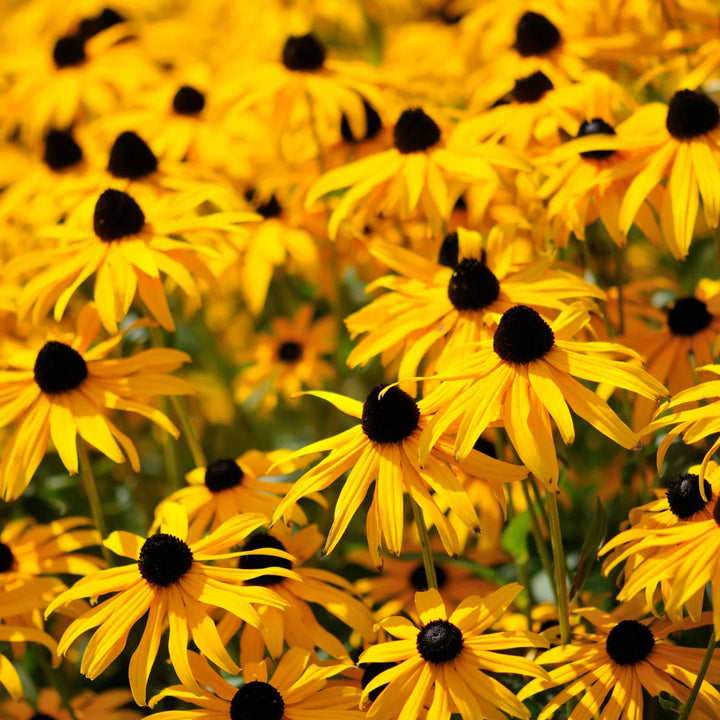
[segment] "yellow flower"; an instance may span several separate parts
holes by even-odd
[[[612,410],[606,401],[574,378],[596,382],[601,378],[614,387],[624,388],[655,400],[668,394],[664,386],[643,370],[615,357],[640,359],[637,353],[619,344],[607,342],[580,342],[571,340],[590,320],[580,303],[567,307],[550,325],[528,305],[517,305],[504,313],[492,339],[467,345],[465,352],[438,368],[436,379],[443,381],[427,398],[428,408],[437,412],[424,429],[419,445],[421,463],[425,461],[435,443],[455,421],[460,420],[455,445],[456,455],[462,459],[470,453],[479,435],[493,422],[500,422],[523,463],[548,489],[556,491],[559,471],[550,418],[556,425],[565,444],[573,443],[575,434],[570,408],[601,432],[628,450],[637,446],[639,438]]]
[[[509,690],[487,673],[514,673],[546,678],[546,672],[526,657],[496,652],[504,649],[548,646],[542,637],[525,631],[485,633],[500,617],[522,589],[520,585],[512,583],[484,597],[471,596],[462,601],[449,616],[439,592],[433,589],[415,594],[415,604],[421,625],[417,626],[404,617],[398,616],[385,619],[378,625],[397,640],[371,647],[360,656],[359,663],[398,663],[376,676],[363,690],[363,702],[367,701],[373,690],[385,686],[366,714],[369,719],[388,720],[396,717],[402,720],[417,718],[424,707],[429,706],[428,717],[434,720],[449,720],[452,713],[458,713],[465,720],[482,720],[487,717],[498,717],[498,709],[515,717],[530,718],[530,713]]]
[[[554,647],[537,657],[537,663],[560,666],[550,671],[550,679],[541,678],[531,681],[517,696],[523,699],[557,686],[568,684],[540,712],[537,720],[549,720],[566,703],[580,695],[580,699],[569,716],[569,720],[599,716],[606,720],[638,720],[643,717],[644,691],[655,697],[665,691],[685,703],[701,666],[704,649],[681,647],[667,640],[669,634],[681,629],[670,623],[651,624],[631,619],[618,620],[611,614],[590,608],[577,611],[595,627],[596,633],[578,632],[572,644]],[[717,663],[713,663],[700,689],[692,715],[701,710],[707,719],[717,717],[720,712],[720,693],[709,683],[717,683],[720,679]]]
[[[359,689],[340,678],[328,680],[352,668],[351,664],[333,663],[319,663],[312,654],[300,648],[294,648],[286,651],[271,676],[266,662],[248,663],[243,670],[243,684],[238,688],[212,670],[205,659],[195,653],[191,653],[191,664],[194,674],[205,689],[189,690],[182,686],[171,686],[151,699],[152,707],[163,697],[175,697],[196,705],[199,709],[190,710],[186,709],[160,712],[147,716],[155,720],[217,720],[222,717],[231,720],[305,720],[311,718],[318,720],[362,720],[366,716],[357,708],[360,695]]]
[[[267,588],[239,586],[239,581],[259,576],[259,571],[210,566],[207,562],[219,555],[238,556],[239,552],[229,553],[230,549],[267,522],[263,515],[249,513],[237,516],[206,537],[193,543],[187,544],[187,515],[179,505],[173,511],[166,506],[162,530],[146,539],[124,531],[114,532],[103,542],[112,552],[135,561],[130,564],[93,573],[80,580],[50,603],[46,615],[76,599],[112,594],[71,623],[59,641],[58,652],[64,655],[78,637],[89,630],[96,629],[83,654],[81,672],[91,679],[99,676],[124,649],[130,629],[144,616],[148,616],[142,636],[132,655],[129,666],[130,688],[135,702],[145,706],[146,683],[157,654],[162,632],[169,621],[169,648],[170,660],[182,683],[188,688],[201,691],[189,663],[188,644],[190,637],[205,656],[228,672],[237,672],[238,668],[224,647],[211,616],[211,609],[221,607],[254,626],[261,624],[255,604],[284,608],[287,603]],[[293,572],[279,566],[273,569],[275,574],[293,577]]]
[[[442,439],[421,468],[418,462],[418,444],[422,430],[427,424],[426,401],[417,402],[409,395],[394,385],[383,392],[383,386],[379,385],[370,391],[364,403],[334,393],[322,392],[309,393],[327,400],[343,412],[361,421],[359,425],[339,434],[312,444],[292,454],[291,459],[316,452],[331,451],[329,455],[295,482],[274,513],[273,523],[286,515],[300,499],[328,487],[346,471],[352,469],[336,502],[333,521],[323,553],[332,552],[374,482],[373,500],[367,514],[366,531],[369,549],[377,568],[382,566],[380,550],[383,545],[394,555],[401,553],[404,522],[404,495],[408,493],[435,526],[448,553],[456,557],[462,551],[457,536],[438,506],[438,497],[451,507],[471,530],[479,530],[477,515],[456,475],[450,443]],[[469,453],[462,467],[466,472],[482,477],[496,477],[508,482],[525,477],[525,469],[475,452]]]
[[[192,394],[196,391],[189,383],[168,374],[190,358],[178,350],[157,348],[141,352],[130,358],[108,359],[107,355],[120,345],[123,333],[90,347],[101,327],[98,314],[93,305],[85,305],[78,318],[77,332],[70,336],[56,332],[38,351],[23,348],[4,357],[5,370],[0,371],[0,428],[15,423],[15,430],[5,445],[0,468],[0,491],[5,500],[17,498],[27,486],[45,454],[50,437],[65,466],[71,474],[78,472],[78,436],[116,462],[123,462],[126,454],[134,470],[139,471],[139,457],[133,442],[109,418],[109,410],[132,412],[146,417],[176,437],[180,433],[163,413],[136,398],[160,395]]]
[[[22,290],[18,302],[18,313],[23,316],[32,311],[35,323],[53,307],[56,320],[61,319],[70,300],[87,279],[95,275],[94,298],[103,324],[110,332],[116,332],[118,324],[127,314],[137,293],[153,317],[167,330],[175,328],[161,276],[166,275],[176,283],[196,307],[200,304],[201,285],[197,281],[213,286],[216,280],[207,265],[207,259],[216,256],[202,233],[221,230],[231,234],[239,231],[237,223],[258,219],[253,213],[223,212],[198,215],[195,211],[205,198],[201,195],[166,195],[148,206],[149,196],[144,196],[145,210],[127,192],[110,188],[100,194],[94,206],[92,221],[82,215],[77,220],[45,229],[43,234],[61,241],[57,246],[21,255],[7,268],[10,277],[33,275]],[[188,242],[188,237],[198,237],[199,242]]]
[[[18,702],[5,702],[0,705],[0,715],[7,720],[31,720],[39,715],[54,720],[139,720],[141,716],[140,710],[123,707],[133,700],[129,690],[113,689],[96,693],[91,690],[85,690],[69,698],[71,713],[55,688],[41,688],[37,696],[37,702],[35,707],[25,700]]]

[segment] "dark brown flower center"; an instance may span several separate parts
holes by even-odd
[[[423,626],[418,634],[416,643],[419,654],[427,661],[436,664],[441,664],[452,660],[459,655],[463,648],[464,643],[462,633],[458,627],[446,620],[435,620]]]
[[[300,343],[293,341],[286,341],[279,346],[277,354],[278,358],[281,362],[291,364],[300,360],[303,354],[303,347]]]
[[[438,264],[454,269],[458,265],[459,259],[459,241],[457,232],[447,233],[443,240],[438,255]]]
[[[686,520],[696,513],[703,509],[712,497],[712,489],[709,483],[705,479],[704,484],[705,499],[703,499],[700,492],[698,475],[686,473],[679,476],[677,480],[670,483],[666,493],[668,503],[673,514],[682,520]]]
[[[438,143],[441,137],[441,131],[435,121],[420,108],[411,108],[403,111],[394,128],[394,146],[400,153],[407,154],[424,151]]]
[[[277,568],[292,569],[292,563],[289,559],[268,555],[254,555],[240,556],[238,565],[241,569],[250,570],[262,570],[268,568]],[[286,551],[284,544],[275,537],[263,533],[252,536],[245,544],[243,550],[248,551],[268,548]],[[278,584],[287,579],[283,576],[271,574],[267,574],[253,579],[244,581],[246,585],[267,587]]]
[[[142,178],[156,171],[158,166],[158,159],[144,140],[134,132],[127,131],[120,134],[116,139],[111,148],[107,170],[115,177],[124,179],[135,180]]]
[[[211,493],[216,493],[236,487],[241,484],[244,476],[243,470],[238,465],[236,461],[231,459],[219,459],[209,464],[206,469],[204,481],[206,486]]]
[[[0,573],[4,573],[10,571],[13,567],[15,560],[14,554],[11,549],[7,544],[0,542]]]
[[[457,264],[448,284],[448,297],[455,308],[459,311],[478,311],[486,308],[496,301],[500,292],[500,284],[496,276],[487,266],[485,262],[485,253],[481,259],[465,258]]]
[[[531,11],[526,11],[519,20],[516,27],[516,38],[514,46],[517,52],[524,57],[545,55],[558,46],[561,40],[561,35],[557,27],[544,15]]]
[[[78,31],[79,36],[86,40],[115,25],[125,22],[125,18],[116,11],[110,8],[104,8],[98,15],[90,18],[83,19],[80,23]]]
[[[79,352],[67,344],[56,341],[49,341],[42,347],[37,356],[34,366],[34,380],[44,393],[52,395],[75,390],[88,378],[88,370],[86,362]]]
[[[615,129],[601,118],[593,118],[592,120],[583,122],[580,127],[577,136],[578,138],[596,134],[611,135],[616,135]],[[604,149],[606,150],[593,150],[581,152],[580,156],[586,159],[602,160],[610,157],[614,154],[614,150]]]
[[[666,122],[666,128],[673,137],[679,140],[685,140],[695,138],[714,130],[720,123],[720,111],[716,103],[709,97],[701,92],[689,90],[680,90],[673,95],[669,104]]]
[[[177,91],[173,99],[173,108],[176,113],[182,115],[197,115],[204,109],[205,103],[205,96],[199,91],[191,86],[182,86]]]
[[[428,590],[428,583],[424,564],[420,563],[413,570],[410,576],[410,583],[416,591],[424,591]],[[438,587],[440,590],[444,587],[447,581],[447,574],[441,565],[434,564],[435,573]]]
[[[692,336],[708,327],[714,318],[708,310],[706,303],[693,296],[677,299],[673,306],[667,308],[667,318],[668,326],[672,334],[678,336]]]
[[[145,223],[144,213],[134,198],[124,192],[114,189],[107,189],[101,194],[96,203],[94,214],[94,232],[103,241],[110,242],[139,233]]]
[[[630,620],[623,620],[614,627],[608,635],[606,642],[606,651],[610,658],[619,665],[626,666],[634,665],[644,660],[651,652],[656,641],[650,629],[638,621]]]
[[[385,385],[378,385],[371,390],[364,402],[361,421],[361,426],[365,434],[371,441],[382,444],[391,443],[398,443],[406,439],[417,429],[420,416],[420,411],[415,400],[407,393],[396,386],[391,387],[381,397],[380,392],[384,389]]]
[[[45,146],[43,160],[48,167],[55,172],[59,172],[75,165],[82,161],[83,155],[82,150],[73,137],[70,130],[63,131],[59,130],[49,130],[45,137]]]
[[[547,92],[553,90],[554,86],[551,80],[541,71],[536,71],[530,75],[516,80],[513,89],[510,94],[514,101],[520,103],[535,103],[542,99]]]
[[[285,703],[281,694],[275,687],[265,682],[256,680],[245,684],[236,692],[230,704],[230,720],[281,720],[285,710]]]
[[[78,34],[71,34],[58,39],[53,49],[53,59],[55,64],[58,69],[81,65],[86,59],[84,39]]]
[[[311,71],[321,68],[325,59],[325,48],[314,34],[310,33],[300,36],[289,36],[282,51],[282,61],[286,68],[295,71]]]
[[[534,309],[524,305],[518,305],[511,308],[503,314],[494,335],[493,348],[497,355],[507,362],[513,364],[527,364],[542,357],[551,350],[554,344],[554,334],[551,328]]]
[[[193,561],[193,554],[187,543],[173,535],[162,533],[158,533],[148,538],[143,545],[139,554],[138,567],[141,576],[149,583],[163,587],[167,587],[178,582],[191,568]]]

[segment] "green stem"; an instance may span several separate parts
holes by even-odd
[[[561,533],[556,493],[546,492],[552,549],[554,558],[554,573],[562,644],[568,644],[570,637],[569,608],[565,559]]]
[[[95,479],[84,443],[78,436],[77,445],[81,477],[83,482],[90,506],[92,517],[96,528],[104,541],[107,535],[107,531],[99,495]],[[109,567],[112,565],[112,560],[109,550],[101,543],[102,554]]]
[[[175,444],[173,439],[168,433],[164,433],[163,444],[163,453],[164,457],[166,474],[170,480],[170,488],[172,492],[179,490],[182,486],[181,476],[177,460]],[[168,398],[164,397],[162,400],[162,405],[163,413],[167,416],[169,407]]]
[[[184,403],[180,397],[176,396],[170,396],[170,401],[174,409],[180,423],[182,431],[191,453],[195,467],[207,467],[207,461],[203,450],[192,426]]]
[[[428,532],[421,509],[414,500],[410,498],[411,505],[421,544],[421,550],[428,588],[438,589],[436,573]]]
[[[545,528],[550,528],[550,521],[536,479],[531,473],[528,477],[528,481],[531,487]]]
[[[711,631],[711,636],[701,666],[687,701],[684,706],[683,711],[677,720],[686,720],[690,717],[690,713],[693,707],[699,693],[711,661],[713,657],[714,650],[716,645],[714,627]]]
[[[530,575],[529,571],[527,550],[525,550],[520,558],[514,557],[518,579],[520,583],[524,588],[527,597],[527,601],[524,609],[528,626],[528,630],[532,632],[532,618],[531,611],[533,604],[533,600],[530,585]],[[507,497],[508,521],[512,521],[516,514],[512,494],[508,490]]]
[[[548,577],[552,577],[552,560],[549,553],[541,532],[536,511],[535,510],[535,504],[531,496],[526,482],[522,482],[522,487],[530,519],[530,529],[533,536],[540,560],[544,571]]]

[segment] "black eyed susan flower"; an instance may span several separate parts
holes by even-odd
[[[363,227],[366,219],[380,215],[406,219],[418,209],[427,220],[432,232],[440,233],[442,221],[447,219],[452,209],[449,199],[448,186],[452,183],[460,188],[458,194],[475,182],[496,188],[502,183],[497,168],[507,168],[517,171],[529,171],[529,165],[517,154],[491,143],[479,144],[472,149],[452,147],[444,142],[441,128],[434,118],[419,107],[404,109],[393,128],[394,148],[333,169],[318,179],[309,190],[307,200],[308,205],[325,195],[342,188],[349,188],[332,212],[328,228],[329,235],[334,239],[343,220],[351,220],[355,226]]]
[[[390,387],[383,393],[383,386],[379,385],[370,391],[364,403],[334,393],[322,392],[309,393],[325,399],[347,414],[360,420],[360,424],[342,433],[312,444],[293,453],[290,458],[329,450],[330,454],[296,481],[275,512],[273,522],[287,515],[300,499],[328,487],[344,473],[351,470],[336,503],[333,522],[323,551],[328,554],[336,546],[375,480],[373,499],[366,520],[368,546],[377,568],[383,566],[379,550],[384,546],[394,555],[401,553],[404,522],[404,495],[409,494],[436,527],[447,552],[455,557],[461,550],[457,536],[438,506],[437,498],[443,498],[471,530],[479,530],[477,515],[455,473],[450,443],[443,440],[429,453],[423,468],[418,463],[420,434],[428,422],[425,399],[418,402],[398,387]],[[466,472],[483,477],[495,477],[510,481],[525,477],[525,469],[475,452],[469,453],[463,468]]]
[[[265,647],[273,658],[281,657],[285,643],[290,648],[299,647],[311,652],[317,648],[337,659],[347,660],[348,652],[336,634],[330,632],[317,620],[311,604],[322,608],[359,634],[365,644],[371,642],[374,636],[372,618],[369,609],[356,598],[353,585],[339,575],[324,569],[311,567],[308,562],[320,549],[324,539],[315,525],[310,525],[293,534],[280,527],[268,533],[258,533],[249,538],[243,547],[244,552],[257,552],[239,557],[239,568],[256,571],[258,576],[244,582],[245,586],[271,588],[288,604],[282,611],[272,607],[258,608],[263,625],[259,629],[246,624],[242,629],[240,648],[240,663],[245,668],[248,662],[258,662],[265,656]],[[241,626],[238,618],[227,614],[217,626],[222,639],[231,638]],[[264,555],[262,551],[268,548],[289,553],[292,559]],[[293,571],[296,577],[282,576],[274,573],[273,567],[278,565]]]
[[[546,640],[539,636],[525,631],[485,633],[500,617],[523,588],[514,582],[484,597],[472,596],[467,598],[449,615],[438,591],[433,589],[415,595],[416,609],[420,619],[418,626],[401,616],[387,618],[378,624],[396,640],[371,647],[360,656],[359,663],[397,663],[368,682],[363,691],[363,702],[367,701],[374,690],[385,686],[366,713],[369,719],[387,720],[398,717],[409,720],[418,717],[424,707],[429,707],[428,717],[437,720],[449,720],[452,713],[457,713],[465,720],[501,717],[499,710],[514,717],[529,718],[530,714],[514,694],[486,672],[514,673],[536,677],[547,677],[546,672],[532,661],[518,655],[504,655],[498,650],[547,646]]]
[[[603,565],[603,572],[608,573],[623,562],[624,584],[617,597],[625,602],[642,595],[650,608],[662,597],[666,613],[676,623],[682,622],[684,607],[693,621],[701,620],[706,581],[711,579],[710,573],[714,572],[712,560],[704,556],[706,547],[710,550],[716,547],[717,528],[714,521],[720,484],[720,473],[716,464],[711,461],[706,479],[700,482],[700,466],[694,466],[671,482],[663,496],[646,505],[633,509],[630,514],[631,527],[619,533],[605,544],[598,554],[607,556]],[[682,568],[684,575],[677,572]],[[720,627],[716,618],[716,628]]]
[[[125,531],[112,532],[103,544],[118,555],[131,559],[133,563],[91,574],[80,580],[50,603],[46,615],[76,599],[111,595],[73,621],[60,638],[58,653],[65,654],[76,639],[89,630],[96,629],[83,654],[81,672],[92,680],[101,674],[124,649],[130,628],[147,614],[145,629],[129,663],[129,681],[134,701],[145,706],[146,686],[149,674],[156,658],[161,637],[168,622],[170,660],[180,680],[188,688],[201,690],[189,664],[188,643],[191,639],[205,656],[228,672],[237,672],[238,668],[224,647],[210,613],[219,606],[246,622],[257,626],[261,623],[255,604],[284,608],[287,603],[269,588],[254,586],[241,586],[239,582],[261,575],[256,570],[213,567],[207,563],[218,555],[225,555],[248,535],[266,523],[265,515],[250,513],[237,516],[203,539],[187,544],[187,516],[182,506],[166,507],[160,531],[146,539]],[[275,567],[272,571],[278,575],[294,577],[294,573],[283,567]]]
[[[283,462],[291,451],[281,450],[264,453],[257,450],[249,450],[236,459],[220,458],[203,467],[195,468],[186,475],[189,486],[172,493],[157,506],[152,530],[158,529],[162,521],[164,508],[167,503],[177,503],[185,508],[189,521],[188,540],[200,539],[206,531],[213,532],[219,525],[241,513],[262,513],[270,520],[283,495],[292,487],[291,483],[272,481],[262,481],[262,477],[280,473],[288,473],[297,469],[297,463]],[[296,507],[292,519],[303,525],[307,523],[307,518],[300,507]]]
[[[69,473],[78,473],[78,437],[120,464],[127,456],[134,470],[139,470],[139,456],[131,439],[112,422],[109,411],[116,410],[136,413],[149,419],[176,437],[180,433],[165,415],[138,397],[191,394],[196,391],[188,382],[168,375],[189,359],[186,354],[172,349],[150,349],[125,359],[106,358],[121,342],[123,333],[92,346],[100,327],[98,313],[90,303],[79,314],[76,334],[53,333],[39,350],[23,349],[4,357],[4,368],[0,373],[0,428],[14,424],[14,431],[5,444],[0,469],[0,491],[5,500],[17,498],[27,486],[45,454],[50,437]]]
[[[551,648],[537,658],[538,664],[559,666],[549,671],[550,679],[540,678],[531,681],[517,696],[525,699],[539,692],[562,685],[568,685],[539,712],[538,720],[549,720],[563,704],[579,696],[579,701],[569,716],[569,720],[594,717],[599,713],[603,720],[639,720],[643,717],[644,691],[654,697],[665,691],[683,702],[687,700],[703,659],[704,649],[682,647],[667,641],[668,634],[680,629],[669,622],[652,624],[631,619],[618,620],[612,615],[596,609],[584,609],[577,611],[594,626],[595,632],[578,632],[572,644]],[[709,672],[701,686],[694,708],[705,713],[707,717],[716,717],[720,711],[720,694],[711,684],[720,680],[717,664],[711,664]]]
[[[85,690],[69,698],[70,710],[66,707],[62,698],[55,689],[41,688],[37,695],[37,702],[35,708],[26,700],[15,702],[6,701],[0,705],[0,715],[6,720],[32,720],[39,717],[43,720],[140,720],[141,714],[138,710],[125,707],[132,699],[131,693],[124,689],[111,689],[96,693],[91,690]]]
[[[444,238],[435,262],[402,248],[383,242],[373,242],[370,247],[373,255],[400,275],[380,277],[366,289],[382,288],[388,291],[345,320],[352,339],[362,333],[367,333],[355,346],[347,359],[351,367],[366,364],[373,356],[383,353],[384,361],[401,354],[398,376],[400,381],[416,376],[421,360],[430,354],[436,363],[454,354],[459,345],[489,337],[501,314],[519,302],[541,310],[561,311],[569,300],[602,298],[602,291],[568,272],[552,268],[550,257],[545,256],[522,263],[513,258],[515,235],[511,229],[496,227],[484,238],[478,233],[460,228]]]
[[[299,307],[292,318],[277,317],[270,320],[271,332],[255,335],[252,348],[236,356],[239,362],[250,363],[238,373],[234,384],[235,398],[241,403],[247,400],[255,393],[261,393],[260,406],[262,411],[268,411],[275,407],[279,396],[290,402],[302,391],[310,387],[320,387],[335,376],[335,369],[325,358],[335,349],[336,322],[332,315],[313,320],[314,308],[310,303]]]
[[[437,412],[426,426],[419,444],[422,463],[435,443],[455,421],[460,420],[455,446],[457,456],[462,459],[470,453],[477,438],[491,423],[500,421],[520,459],[548,489],[556,490],[559,471],[550,418],[554,421],[564,442],[569,445],[575,438],[570,408],[601,432],[628,450],[637,446],[640,437],[620,419],[603,399],[574,378],[597,382],[600,377],[606,382],[656,400],[668,394],[664,386],[643,370],[622,360],[640,359],[636,352],[622,345],[606,342],[578,342],[571,339],[589,322],[589,316],[579,302],[564,310],[550,325],[533,309],[525,305],[517,305],[504,313],[491,340],[483,340],[466,346],[466,351],[437,369],[441,384],[427,397],[427,408]]]
[[[191,665],[198,680],[206,689],[190,691],[182,686],[171,686],[151,699],[152,706],[165,697],[175,697],[195,705],[198,709],[165,711],[149,715],[154,720],[281,720],[306,720],[311,717],[320,720],[362,720],[364,713],[357,709],[361,691],[351,683],[334,677],[353,667],[349,664],[335,663],[319,663],[312,654],[300,648],[292,648],[284,654],[272,674],[268,670],[267,662],[249,663],[243,669],[243,684],[238,688],[213,671],[205,660],[195,653],[191,653]]]
[[[664,238],[674,256],[680,260],[686,256],[692,240],[701,199],[706,223],[711,230],[720,224],[720,144],[720,110],[714,100],[700,91],[680,90],[672,96],[669,105],[654,102],[637,111],[645,127],[646,147],[644,166],[629,185],[620,209],[619,222],[622,232],[627,233],[643,203],[648,199],[659,213]],[[656,194],[654,201],[651,194],[654,190]],[[667,178],[665,187],[660,183]]]
[[[207,238],[208,231],[224,231],[233,235],[241,231],[237,223],[260,219],[252,213],[223,212],[198,215],[196,211],[204,197],[166,195],[149,206],[150,196],[143,196],[144,208],[129,193],[109,187],[96,199],[91,220],[81,214],[75,220],[46,229],[43,234],[61,241],[57,246],[19,256],[7,269],[9,277],[33,277],[25,284],[18,302],[19,314],[25,317],[31,310],[35,323],[52,308],[56,319],[62,318],[68,304],[84,281],[95,276],[94,296],[103,325],[111,332],[116,332],[118,324],[127,314],[137,294],[154,318],[169,331],[175,327],[163,284],[163,276],[171,278],[195,306],[200,305],[201,281],[210,286],[214,285],[214,276],[207,265],[208,259],[216,256]],[[198,238],[196,243],[187,242],[188,237]]]

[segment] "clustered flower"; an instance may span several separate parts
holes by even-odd
[[[451,0],[325,0],[85,2],[6,2],[0,21],[0,702],[0,720],[397,720],[607,719],[720,718],[720,465],[720,126],[718,8],[714,0],[640,0],[630,3]]]

